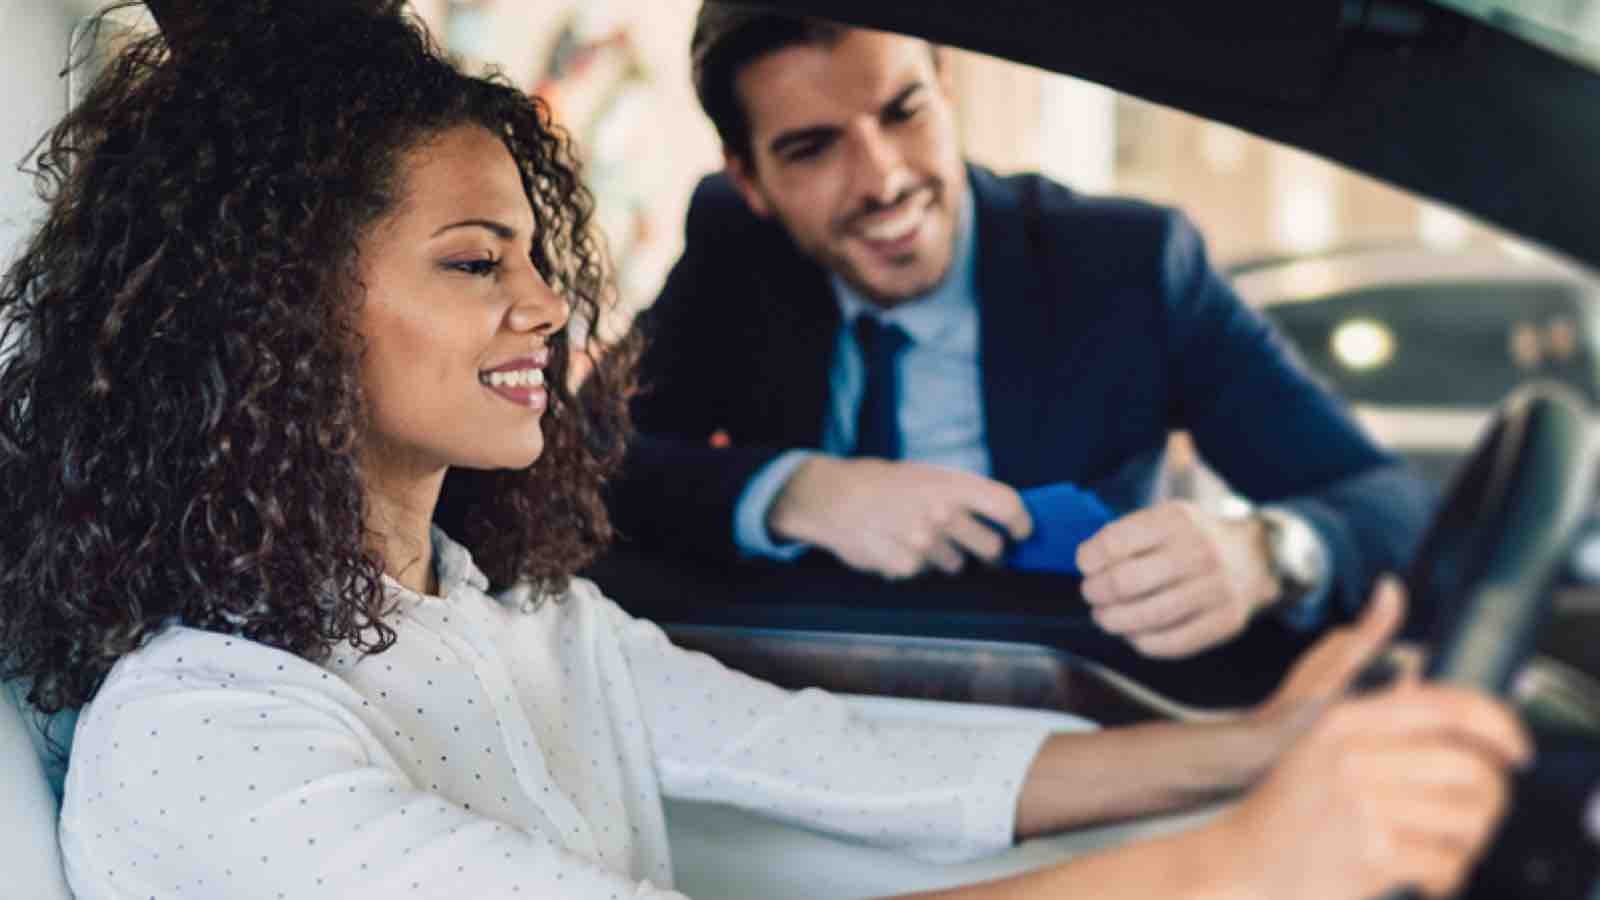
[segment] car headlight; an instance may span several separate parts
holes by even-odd
[[[1333,356],[1345,368],[1360,372],[1370,371],[1387,365],[1394,356],[1396,342],[1392,331],[1383,323],[1366,317],[1344,321],[1333,331],[1330,342]]]

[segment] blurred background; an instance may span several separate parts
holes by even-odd
[[[1039,170],[1086,192],[1128,194],[1181,207],[1202,227],[1216,260],[1226,265],[1344,248],[1412,244],[1443,250],[1481,248],[1517,254],[1526,248],[1439,206],[1245,133],[1069,78],[962,51],[948,51],[967,149],[972,158],[1001,172]],[[497,68],[525,89],[549,98],[585,150],[591,181],[607,212],[603,224],[632,305],[647,303],[679,249],[682,213],[695,180],[720,165],[720,150],[688,84],[687,46],[698,0],[416,0],[412,8],[471,69]],[[103,5],[93,0],[0,0],[0,51],[5,77],[0,82],[0,229],[0,249],[9,250],[26,217],[31,183],[14,165],[67,103],[63,70],[74,25]],[[1589,16],[1600,35],[1600,1],[1545,0],[1518,7],[1568,9],[1567,17]],[[1481,0],[1458,0],[1462,6],[1494,6]]]
[[[1254,136],[1080,81],[960,51],[948,51],[964,140],[971,158],[1000,171],[1040,170],[1084,192],[1126,194],[1182,208],[1201,226],[1215,260],[1246,299],[1276,322],[1311,368],[1343,395],[1381,441],[1408,455],[1436,479],[1445,480],[1496,401],[1526,378],[1555,378],[1600,401],[1600,300],[1591,274],[1439,205]],[[720,166],[720,149],[689,84],[687,48],[698,0],[414,0],[413,9],[470,70],[497,69],[529,92],[544,96],[580,144],[625,303],[613,329],[649,303],[681,247],[681,219],[696,180]],[[100,4],[85,0],[0,0],[0,259],[8,259],[38,211],[30,177],[18,168],[47,126],[66,109],[73,86],[63,74],[75,30]],[[1600,0],[1447,0],[1467,12],[1499,20],[1536,40],[1576,33],[1600,45]],[[1208,476],[1178,434],[1171,455],[1170,491],[1222,503],[1226,488]],[[144,28],[135,8],[78,45],[81,53],[115,46],[123,28]]]

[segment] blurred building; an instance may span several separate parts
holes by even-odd
[[[1497,241],[1493,233],[1452,212],[1287,147],[1084,82],[963,51],[944,53],[954,84],[963,139],[970,157],[1002,172],[1039,170],[1088,193],[1123,193],[1183,208],[1206,233],[1214,257],[1222,263],[1356,245],[1420,242],[1447,249]],[[688,78],[687,47],[698,0],[415,0],[414,7],[472,64],[497,66],[530,89],[549,93],[586,149],[610,244],[616,254],[625,298],[633,307],[647,304],[681,246],[681,220],[694,181],[721,164],[715,137],[695,102]],[[596,105],[563,103],[563,73],[550,71],[564,47],[589,39],[596,47],[617,46],[625,42],[637,80],[628,90],[633,111],[608,124],[592,121]],[[1591,11],[1600,3],[1567,1]],[[564,77],[581,82],[584,73],[566,72]],[[594,85],[580,85],[577,92],[602,90]]]
[[[1394,242],[1421,242],[1446,249],[1498,241],[1492,232],[1452,212],[1288,148],[1084,82],[961,51],[947,51],[965,145],[972,158],[1003,172],[1039,170],[1089,193],[1123,193],[1182,208],[1200,225],[1218,262]],[[698,0],[412,0],[411,6],[470,70],[495,69],[526,90],[546,97],[580,146],[628,313],[648,304],[681,248],[681,222],[695,181],[722,163],[716,138],[696,103],[689,79],[687,49]],[[68,103],[61,73],[73,25],[100,5],[94,0],[0,0],[0,54],[5,76],[0,82],[0,163],[0,253],[8,252],[26,228],[32,184],[14,166]],[[1543,0],[1517,6],[1529,22],[1586,23],[1588,34],[1600,35],[1600,0]],[[1493,0],[1452,0],[1475,15],[1506,16],[1508,6]]]

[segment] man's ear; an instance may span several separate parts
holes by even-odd
[[[755,215],[763,219],[772,217],[772,208],[757,182],[752,162],[742,155],[724,148],[724,171]]]

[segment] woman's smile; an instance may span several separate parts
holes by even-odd
[[[544,368],[548,361],[548,351],[540,351],[537,355],[515,359],[478,373],[479,382],[499,397],[535,412],[542,412],[547,408],[548,396],[545,385]]]

